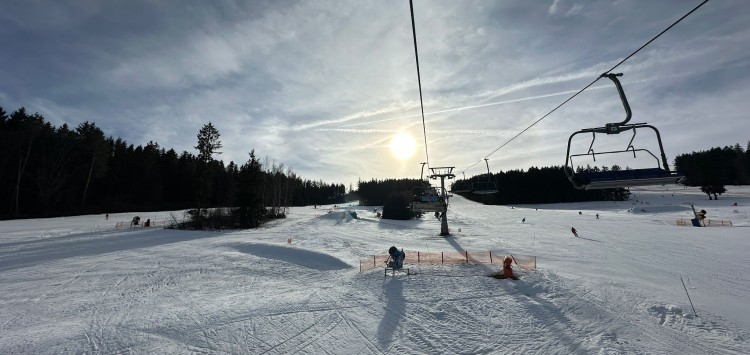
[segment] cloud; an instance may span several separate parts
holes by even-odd
[[[553,15],[555,15],[558,11],[558,7],[561,0],[553,0],[553,2],[550,6],[548,10],[548,14]]]
[[[99,2],[65,1],[53,4],[33,0],[7,3],[2,12],[0,64],[0,103],[9,112],[23,105],[56,124],[93,121],[106,132],[137,145],[156,140],[162,147],[193,152],[199,127],[210,121],[219,129],[224,147],[223,161],[245,162],[250,149],[290,166],[302,177],[346,182],[372,178],[417,176],[425,154],[423,140],[411,160],[396,161],[386,147],[392,133],[401,130],[423,139],[423,130],[408,4],[338,0],[322,2],[203,2],[190,5],[137,0],[100,6]],[[466,166],[478,160],[477,173],[484,169],[482,158],[603,73],[695,5],[674,1],[652,2],[588,2],[557,0],[550,2],[528,1],[433,1],[428,4],[414,3],[428,148],[431,164]],[[739,1],[711,2],[618,68],[636,120],[652,123],[661,129],[668,155],[703,147],[736,143],[750,127],[744,116],[750,104],[742,95],[747,94],[750,60],[745,52],[750,34],[741,15],[743,3]],[[569,135],[575,130],[621,120],[624,112],[611,82],[601,81],[492,156],[492,170],[561,164]]]
[[[579,3],[574,3],[570,5],[564,4],[565,0],[554,0],[550,6],[547,11],[549,15],[556,15],[564,11],[563,17],[569,17],[574,16],[580,14],[584,6],[583,4]]]

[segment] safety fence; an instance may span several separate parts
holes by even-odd
[[[117,222],[115,226],[115,228],[138,228],[159,227],[165,227],[172,222],[164,221],[150,221],[148,226],[146,226],[146,221],[142,221],[136,225],[132,224],[132,222]]]
[[[497,264],[501,265],[505,256],[512,256],[515,265],[528,270],[536,270],[536,256],[520,255],[497,251],[479,251],[447,252],[433,252],[405,251],[404,267],[408,267],[421,264],[428,265],[453,264]],[[388,255],[373,255],[371,258],[360,260],[360,273],[380,267],[385,267],[385,264],[388,259]]]
[[[718,220],[704,219],[699,222],[702,226],[707,227],[732,227],[733,225],[732,220]],[[679,219],[675,221],[677,226],[693,226],[692,221],[687,219]]]

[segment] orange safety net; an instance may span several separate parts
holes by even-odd
[[[411,265],[417,265],[421,264],[428,265],[451,264],[496,264],[501,265],[505,256],[512,256],[514,260],[514,264],[524,269],[531,270],[536,270],[536,256],[519,255],[501,251],[493,251],[435,252],[405,251],[404,267],[407,268]],[[387,255],[375,255],[370,258],[361,260],[360,263],[360,272],[371,270],[375,268],[384,267],[388,257]]]
[[[733,225],[732,220],[720,220],[702,219],[701,224],[705,227],[732,227]],[[675,222],[677,226],[692,226],[692,224],[689,220],[683,219],[679,219]]]

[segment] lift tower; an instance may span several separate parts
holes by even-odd
[[[447,216],[448,196],[447,191],[445,188],[445,178],[452,179],[456,176],[452,173],[453,167],[430,167],[432,174],[429,178],[434,179],[440,178],[441,184],[441,192],[444,198],[443,201],[443,209],[441,219],[441,229],[440,236],[446,236],[450,235],[449,232],[447,220]]]

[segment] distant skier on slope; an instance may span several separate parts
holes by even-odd
[[[577,230],[573,227],[572,226],[571,231],[575,237],[579,237],[577,233]]]
[[[399,269],[403,268],[403,261],[405,257],[405,253],[403,251],[399,251],[395,246],[391,246],[388,251],[389,255],[389,259],[386,263],[388,268]]]

